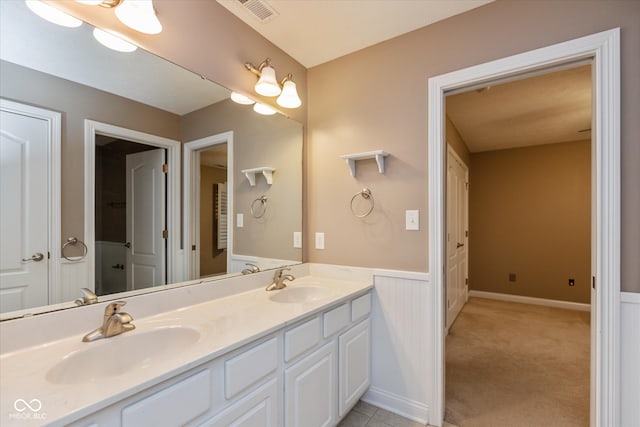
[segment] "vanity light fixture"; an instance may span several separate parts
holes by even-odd
[[[78,27],[82,25],[82,21],[68,14],[39,0],[24,0],[28,8],[37,15],[46,20],[52,23],[63,26],[73,28]]]
[[[124,40],[119,36],[100,29],[98,28],[94,28],[93,33],[94,38],[99,42],[106,47],[116,51],[123,52],[134,52],[138,47]]]
[[[257,67],[254,66],[250,63],[245,63],[245,68],[257,75],[259,79],[254,88],[258,94],[271,97],[280,95],[277,100],[278,105],[287,108],[297,108],[301,105],[301,101],[297,93],[296,85],[292,79],[292,75],[288,74],[281,82],[277,81],[275,69],[271,65],[271,60],[268,58]]]
[[[115,14],[120,21],[127,26],[137,31],[147,34],[159,34],[162,30],[162,26],[156,15],[153,5],[152,0],[75,0],[77,2],[89,5],[96,5],[107,8],[115,8]]]
[[[287,108],[297,108],[301,105],[301,101],[297,93],[296,84],[292,80],[292,76],[293,75],[289,74],[283,79],[282,84],[283,88],[281,93],[277,100],[278,105]]]

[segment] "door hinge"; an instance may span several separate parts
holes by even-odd
[[[465,280],[465,284],[468,285],[469,284],[469,280],[467,277]]]
[[[466,182],[465,184],[467,191],[469,188],[469,182]]]
[[[168,232],[166,229],[162,231],[162,238],[167,239],[168,237]]]
[[[468,237],[469,235],[469,231],[467,230],[465,230],[465,237]]]
[[[592,288],[595,289],[596,289],[596,280],[595,276],[592,276]]]
[[[162,169],[163,173],[167,174],[169,170],[169,168],[168,164],[164,163],[162,166]]]
[[[192,251],[195,251],[196,249],[196,245],[192,245]]]
[[[50,259],[51,259],[51,255],[50,252],[47,252],[47,258]]]

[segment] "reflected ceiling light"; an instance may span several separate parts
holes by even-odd
[[[97,5],[107,8],[115,8],[115,14],[122,23],[137,31],[148,34],[159,34],[162,30],[162,26],[156,15],[153,5],[152,0],[75,0],[77,2],[89,5]]]
[[[239,104],[246,105],[251,105],[255,103],[256,102],[252,99],[242,94],[236,92],[232,92],[230,98],[235,102]]]
[[[249,63],[245,63],[245,68],[257,75],[259,79],[254,88],[257,93],[264,96],[276,96],[280,95],[276,102],[281,106],[287,108],[298,108],[302,103],[298,95],[295,82],[293,82],[291,74],[288,74],[279,84],[276,75],[275,70],[271,65],[270,58],[265,59],[258,68]]]
[[[277,111],[273,108],[265,104],[260,103],[256,102],[254,105],[253,110],[257,113],[264,115],[272,115],[276,113]]]
[[[277,99],[277,103],[281,106],[287,108],[297,108],[301,105],[301,101],[297,93],[295,81],[294,83],[291,79],[292,77],[291,73],[282,80],[283,86],[282,91],[280,95]]]
[[[157,17],[151,0],[123,0],[116,9],[115,14],[121,22],[133,29],[146,34],[159,34],[162,30],[162,26]]]
[[[93,34],[94,38],[103,45],[113,50],[121,52],[134,52],[138,47],[124,40],[120,37],[116,35],[94,27]]]
[[[42,18],[55,24],[72,28],[82,26],[82,21],[72,16],[38,0],[24,0],[30,10]]]

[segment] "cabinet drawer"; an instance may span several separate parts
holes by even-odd
[[[324,337],[327,338],[331,336],[345,327],[350,323],[350,314],[349,305],[350,304],[346,303],[324,314]]]
[[[124,408],[122,412],[122,427],[138,427],[144,425],[148,425],[156,427],[164,426],[168,427],[182,425],[204,413],[210,409],[211,391],[210,371],[207,369],[146,398]]]
[[[230,359],[225,362],[225,399],[231,399],[239,393],[264,378],[271,373],[276,371],[278,367],[278,352],[277,339],[273,338],[248,350]]]
[[[284,351],[285,361],[288,362],[317,345],[321,339],[321,326],[319,317],[315,317],[315,318],[289,330],[285,334],[284,340],[285,344]]]
[[[352,302],[351,321],[354,322],[362,318],[370,313],[371,309],[371,294],[369,293],[353,300]]]

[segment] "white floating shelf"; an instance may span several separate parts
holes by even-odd
[[[378,166],[379,173],[384,174],[385,170],[385,158],[390,154],[386,152],[381,150],[374,151],[358,153],[344,155],[339,156],[345,160],[350,170],[351,176],[356,177],[356,161],[359,160],[375,158]]]
[[[275,168],[267,167],[258,167],[260,168],[245,169],[241,171],[248,179],[251,186],[255,186],[256,180],[256,174],[262,173],[266,180],[266,181],[270,186],[273,182],[273,172],[275,172]]]

